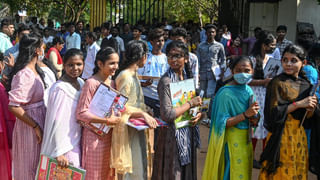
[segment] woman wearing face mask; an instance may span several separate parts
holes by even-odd
[[[282,60],[283,73],[275,77],[268,85],[265,104],[265,120],[264,125],[269,132],[267,138],[267,144],[261,156],[262,168],[260,174],[259,179],[266,179],[270,180],[275,179],[295,179],[308,180],[308,151],[307,138],[304,129],[305,123],[311,123],[313,127],[319,121],[319,117],[314,118],[314,122],[310,118],[315,115],[319,115],[319,107],[316,96],[311,94],[312,85],[305,75],[304,71],[302,71],[302,67],[306,64],[306,56],[304,51],[301,47],[294,45],[290,45],[285,48]],[[315,144],[311,143],[311,147],[314,145],[318,146],[316,141]],[[306,116],[304,125],[301,123]]]
[[[259,34],[258,39],[253,48],[252,53],[251,59],[253,63],[254,67],[254,71],[253,78],[252,82],[249,84],[257,98],[260,107],[261,117],[258,126],[254,131],[252,138],[253,148],[253,152],[255,152],[256,143],[258,139],[263,139],[263,148],[264,146],[266,137],[268,132],[266,130],[263,126],[264,116],[263,109],[264,111],[264,105],[266,92],[266,88],[265,88],[271,79],[272,78],[264,76],[264,69],[271,57],[266,54],[272,54],[276,46],[276,39],[272,34],[262,30]],[[253,167],[260,168],[260,164],[254,159]]]
[[[253,156],[252,151],[252,145],[249,136],[250,131],[249,128],[251,123],[255,125],[258,123],[259,117],[258,112],[260,108],[258,104],[255,100],[253,90],[247,85],[252,79],[253,69],[253,65],[250,59],[244,56],[240,56],[231,64],[231,68],[233,75],[233,80],[219,90],[212,104],[212,115],[209,139],[209,145],[202,180],[241,179],[251,179],[252,165]]]
[[[37,166],[39,161],[42,136],[42,130],[44,126],[46,111],[43,100],[44,90],[45,85],[44,78],[44,73],[38,65],[37,62],[42,54],[43,56],[44,45],[41,38],[34,34],[24,35],[20,42],[19,51],[19,55],[11,73],[10,73],[8,82],[9,100],[9,109],[17,118],[13,132],[13,147],[12,151],[13,165],[13,179],[19,180],[22,179],[33,179],[35,178]]]

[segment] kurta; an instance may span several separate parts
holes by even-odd
[[[152,180],[171,180],[175,179],[180,180],[197,180],[197,164],[195,136],[196,127],[190,127],[191,135],[190,140],[192,137],[191,144],[191,163],[182,166],[180,161],[179,156],[176,138],[175,134],[176,132],[174,121],[176,118],[176,113],[171,101],[170,84],[171,80],[166,73],[160,80],[158,86],[158,91],[160,102],[160,111],[161,119],[168,123],[168,127],[161,127],[158,131],[157,141],[155,149],[155,153],[153,167]]]
[[[44,105],[43,99],[44,91],[44,86],[40,76],[35,74],[30,68],[26,67],[19,71],[13,78],[11,86],[11,90],[9,92],[9,105],[14,106],[21,106],[32,119],[43,129],[45,120],[46,109]],[[13,132],[13,149],[12,153],[13,163],[13,178],[16,180],[32,180],[35,178],[37,167],[39,161],[41,144],[38,143],[35,131],[32,127],[28,125],[21,120],[17,119],[15,125]]]
[[[12,165],[11,160],[12,162],[10,151],[12,147],[12,131],[14,126],[15,120],[15,119],[14,115],[10,112],[9,113],[8,106],[9,101],[8,99],[8,95],[4,86],[0,82],[0,136],[0,160],[1,158],[0,165],[0,177],[5,180],[11,180],[12,178]]]
[[[129,97],[128,101],[126,105],[126,111],[122,115],[121,122],[114,128],[113,143],[114,147],[112,147],[114,156],[113,163],[115,168],[121,173],[126,172],[124,179],[127,180],[147,180],[147,152],[145,131],[139,131],[133,128],[126,125],[125,124],[128,120],[132,112],[140,111],[144,111],[145,109],[143,94],[138,77],[136,72],[131,72],[128,70],[124,70],[117,76],[116,80],[116,84],[117,90],[121,92],[125,96]],[[122,154],[120,151],[123,151],[127,152]]]
[[[275,179],[301,179],[306,180],[308,172],[308,153],[307,138],[303,126],[299,126],[300,123],[306,111],[303,107],[288,114],[287,111],[288,106],[292,103],[303,99],[308,96],[311,88],[310,82],[302,78],[297,78],[284,74],[275,77],[269,84],[267,88],[265,107],[265,121],[264,125],[269,132],[267,139],[267,144],[264,151],[261,156],[262,166],[259,179],[266,179],[270,180]]]
[[[46,121],[44,129],[43,141],[42,143],[41,154],[43,154],[53,158],[63,155],[68,159],[69,163],[76,167],[80,167],[81,153],[81,149],[80,145],[81,139],[81,128],[79,124],[76,119],[76,109],[80,94],[81,90],[76,90],[70,83],[59,80],[50,88],[49,95],[46,117]],[[80,85],[80,89],[83,86],[84,82],[81,78],[77,78]]]
[[[231,127],[227,128],[226,125],[228,119],[243,113],[248,109],[251,96],[253,96],[253,92],[249,86],[245,85],[226,85],[219,90],[213,102],[212,109],[211,124],[208,151],[202,178],[204,180],[232,180],[241,179],[246,180],[251,179],[252,165],[253,160],[251,140],[249,138],[250,131],[248,131],[249,123],[247,119]]]
[[[112,130],[109,131],[108,134],[103,137],[101,137],[92,132],[88,128],[83,128],[82,135],[82,166],[86,171],[86,180],[107,180],[105,179],[111,180],[115,178],[114,170],[110,166],[110,161]],[[77,116],[77,119],[86,123],[89,123],[91,118],[94,115],[90,113],[88,108],[96,90],[100,84],[100,81],[93,76],[86,81],[82,89],[76,112]]]

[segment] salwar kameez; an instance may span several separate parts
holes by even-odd
[[[213,102],[212,109],[212,115],[208,151],[203,172],[202,179],[205,180],[229,180],[243,179],[241,180],[251,179],[253,157],[251,141],[249,137],[249,122],[247,119],[231,127],[226,127],[227,120],[244,112],[248,109],[251,96],[254,96],[252,89],[246,85],[226,85],[219,90]]]
[[[18,106],[22,107],[29,117],[30,117],[38,124],[41,129],[43,129],[45,120],[46,110],[43,99],[44,91],[44,86],[40,77],[33,72],[30,68],[26,67],[19,71],[13,78],[11,86],[11,90],[9,92],[9,105],[14,106]],[[41,144],[38,143],[37,137],[33,128],[17,118],[14,128],[13,133],[13,148],[12,152],[13,166],[13,179],[18,180],[32,180],[35,178],[38,162],[39,164],[40,152]]]
[[[309,81],[299,76],[298,78],[283,73],[273,79],[269,84],[267,88],[265,107],[265,120],[264,125],[269,132],[267,139],[267,143],[260,160],[262,162],[262,166],[259,179],[277,180],[278,179],[300,179],[304,180],[308,179],[308,147],[306,134],[303,125],[299,126],[306,112],[305,108],[300,108],[288,114],[287,111],[288,106],[293,103],[301,100],[309,96],[311,88],[311,85]],[[311,115],[310,113],[307,117],[305,122],[308,123]]]

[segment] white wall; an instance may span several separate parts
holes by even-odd
[[[278,6],[278,13],[277,26],[280,25],[286,25],[288,29],[286,38],[294,42],[295,41],[296,33],[296,22],[297,14],[297,0],[280,0]],[[304,1],[306,0],[302,0]],[[312,0],[314,1],[316,0]]]
[[[317,37],[319,37],[320,31],[320,4],[319,6],[316,0],[298,0],[297,5],[297,21],[300,22],[305,22],[313,24]]]

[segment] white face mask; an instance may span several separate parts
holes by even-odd
[[[38,55],[38,60],[41,61],[44,59],[44,50],[42,48],[42,55]]]

